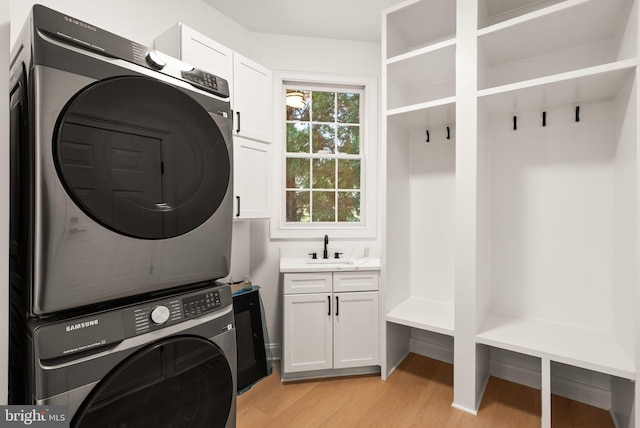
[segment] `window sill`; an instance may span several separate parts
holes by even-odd
[[[362,226],[358,227],[354,227],[330,225],[318,223],[319,224],[306,224],[303,226],[276,226],[271,228],[270,235],[270,239],[311,239],[318,238],[319,235],[329,234],[332,238],[343,239],[377,239],[377,232],[371,227]]]

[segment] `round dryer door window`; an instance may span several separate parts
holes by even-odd
[[[78,206],[92,218],[109,229],[125,235],[148,239],[160,239],[179,236],[200,226],[218,209],[228,189],[231,169],[229,154],[223,134],[211,115],[194,99],[176,87],[146,77],[120,77],[98,82],[88,86],[69,102],[60,117],[54,142],[54,155],[58,172],[67,191]]]
[[[99,383],[74,416],[72,426],[76,428],[119,428],[123,427],[134,428],[161,427],[166,428],[224,428],[230,415],[234,391],[232,372],[227,360],[221,350],[211,342],[197,337],[179,336],[163,340],[139,351],[120,364]]]

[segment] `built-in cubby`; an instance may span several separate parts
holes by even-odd
[[[406,164],[406,175],[399,177],[393,188],[402,189],[402,194],[406,199],[401,213],[387,213],[397,217],[399,229],[409,232],[390,235],[388,239],[393,241],[397,249],[393,256],[407,273],[406,283],[389,292],[397,303],[388,309],[387,321],[435,332],[452,335],[454,330],[454,252],[455,230],[455,134],[448,139],[442,126],[430,130],[430,140],[427,144],[425,130],[418,128],[402,131],[393,128],[389,130],[393,140],[388,143],[402,146],[395,147],[394,153],[398,158],[396,162]]]
[[[454,329],[454,272],[456,113],[455,93],[456,41],[456,3],[448,0],[412,0],[387,10],[383,18],[387,36],[383,45],[385,93],[383,97],[387,159],[387,220],[390,227],[386,236],[389,272],[393,272],[394,287],[388,289],[385,308],[386,321],[391,324],[399,349],[391,352],[399,355],[406,354],[410,347],[411,328],[452,336]]]
[[[501,344],[513,350],[551,356],[556,360],[628,378],[635,378],[635,330],[631,327],[635,321],[636,265],[630,255],[635,253],[636,208],[637,194],[637,117],[635,70],[629,69],[615,74],[616,80],[602,76],[600,90],[607,94],[601,98],[577,100],[569,104],[552,105],[542,104],[536,109],[506,112],[504,108],[491,109],[498,101],[479,99],[478,121],[486,124],[484,132],[477,136],[486,186],[480,186],[479,198],[484,199],[486,238],[481,244],[484,263],[489,267],[486,277],[479,281],[485,315],[477,335],[480,343]],[[509,94],[518,106],[520,98],[530,96],[530,90]],[[562,82],[575,90],[580,86],[580,79]],[[543,86],[536,89],[542,94],[551,89]],[[605,79],[611,82],[606,92],[603,83]],[[512,117],[517,117],[517,125],[514,130]]]
[[[478,410],[489,376],[497,370],[517,375],[519,368],[501,362],[505,354],[527,366],[522,383],[541,389],[542,427],[552,425],[552,393],[608,409],[617,426],[640,426],[635,415],[638,345],[640,180],[638,65],[638,0],[458,0],[445,6],[437,0],[413,0],[389,9],[383,15],[383,104],[385,137],[387,220],[383,276],[387,327],[385,373],[389,374],[407,351],[407,342],[427,348],[415,332],[431,332],[452,337],[455,375],[454,407],[473,413]],[[456,20],[416,35],[414,26],[420,13],[427,22],[447,8]],[[585,378],[596,385],[584,395]]]

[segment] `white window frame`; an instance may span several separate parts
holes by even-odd
[[[271,238],[317,238],[319,233],[328,233],[337,238],[377,238],[378,148],[377,78],[369,76],[354,76],[285,71],[275,71],[274,76],[274,117],[275,129],[274,136],[275,170],[280,175],[272,183],[273,206],[274,210],[270,228]],[[302,86],[312,85],[327,89],[339,87],[356,87],[363,90],[363,98],[361,124],[361,151],[363,158],[361,167],[364,171],[361,183],[361,221],[357,223],[344,222],[340,223],[315,222],[303,223],[286,222],[286,127],[285,86],[298,84]]]

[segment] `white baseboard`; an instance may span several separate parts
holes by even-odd
[[[475,410],[460,406],[454,403],[451,406],[454,408],[470,414],[477,416],[478,412]]]
[[[282,358],[282,348],[281,344],[277,343],[269,343],[271,344],[266,344],[266,349],[267,347],[268,354],[267,358],[269,359],[269,354],[271,360],[281,360]]]
[[[586,383],[588,379],[583,378],[578,381],[559,376],[553,374],[551,382],[552,393],[576,401],[607,410],[611,408],[611,391],[601,379],[596,379],[595,385]],[[494,354],[502,359],[490,358],[489,367],[490,375],[496,377],[537,389],[540,389],[541,381],[541,375],[540,370],[532,366],[530,356],[515,354],[508,355],[501,351]],[[434,359],[452,364],[454,353],[452,344],[443,343],[442,341],[434,342],[419,339],[411,336],[410,343],[410,351]],[[272,343],[267,345],[272,360],[281,360],[282,354],[282,346],[278,343]],[[452,406],[468,413],[474,413],[475,411],[454,405]],[[389,370],[389,374],[397,368],[393,367]]]
[[[607,410],[611,408],[611,392],[610,383],[605,381],[606,376],[598,373],[594,378],[592,384],[589,384],[589,376],[581,376],[576,368],[563,367],[559,365],[555,367],[556,375],[552,375],[551,382],[551,393],[576,401]],[[491,376],[503,379],[537,389],[541,387],[541,375],[539,364],[532,364],[536,359],[530,356],[500,350],[499,352],[493,353],[489,363],[489,372]],[[453,343],[449,344],[438,341],[438,343],[420,339],[423,337],[411,337],[410,342],[410,348],[411,352],[448,363],[453,363]],[[453,405],[454,407],[472,414],[472,410]]]
[[[420,355],[424,356],[448,363],[453,364],[454,355],[453,348],[439,343],[423,341],[412,337],[410,340],[410,351]]]

